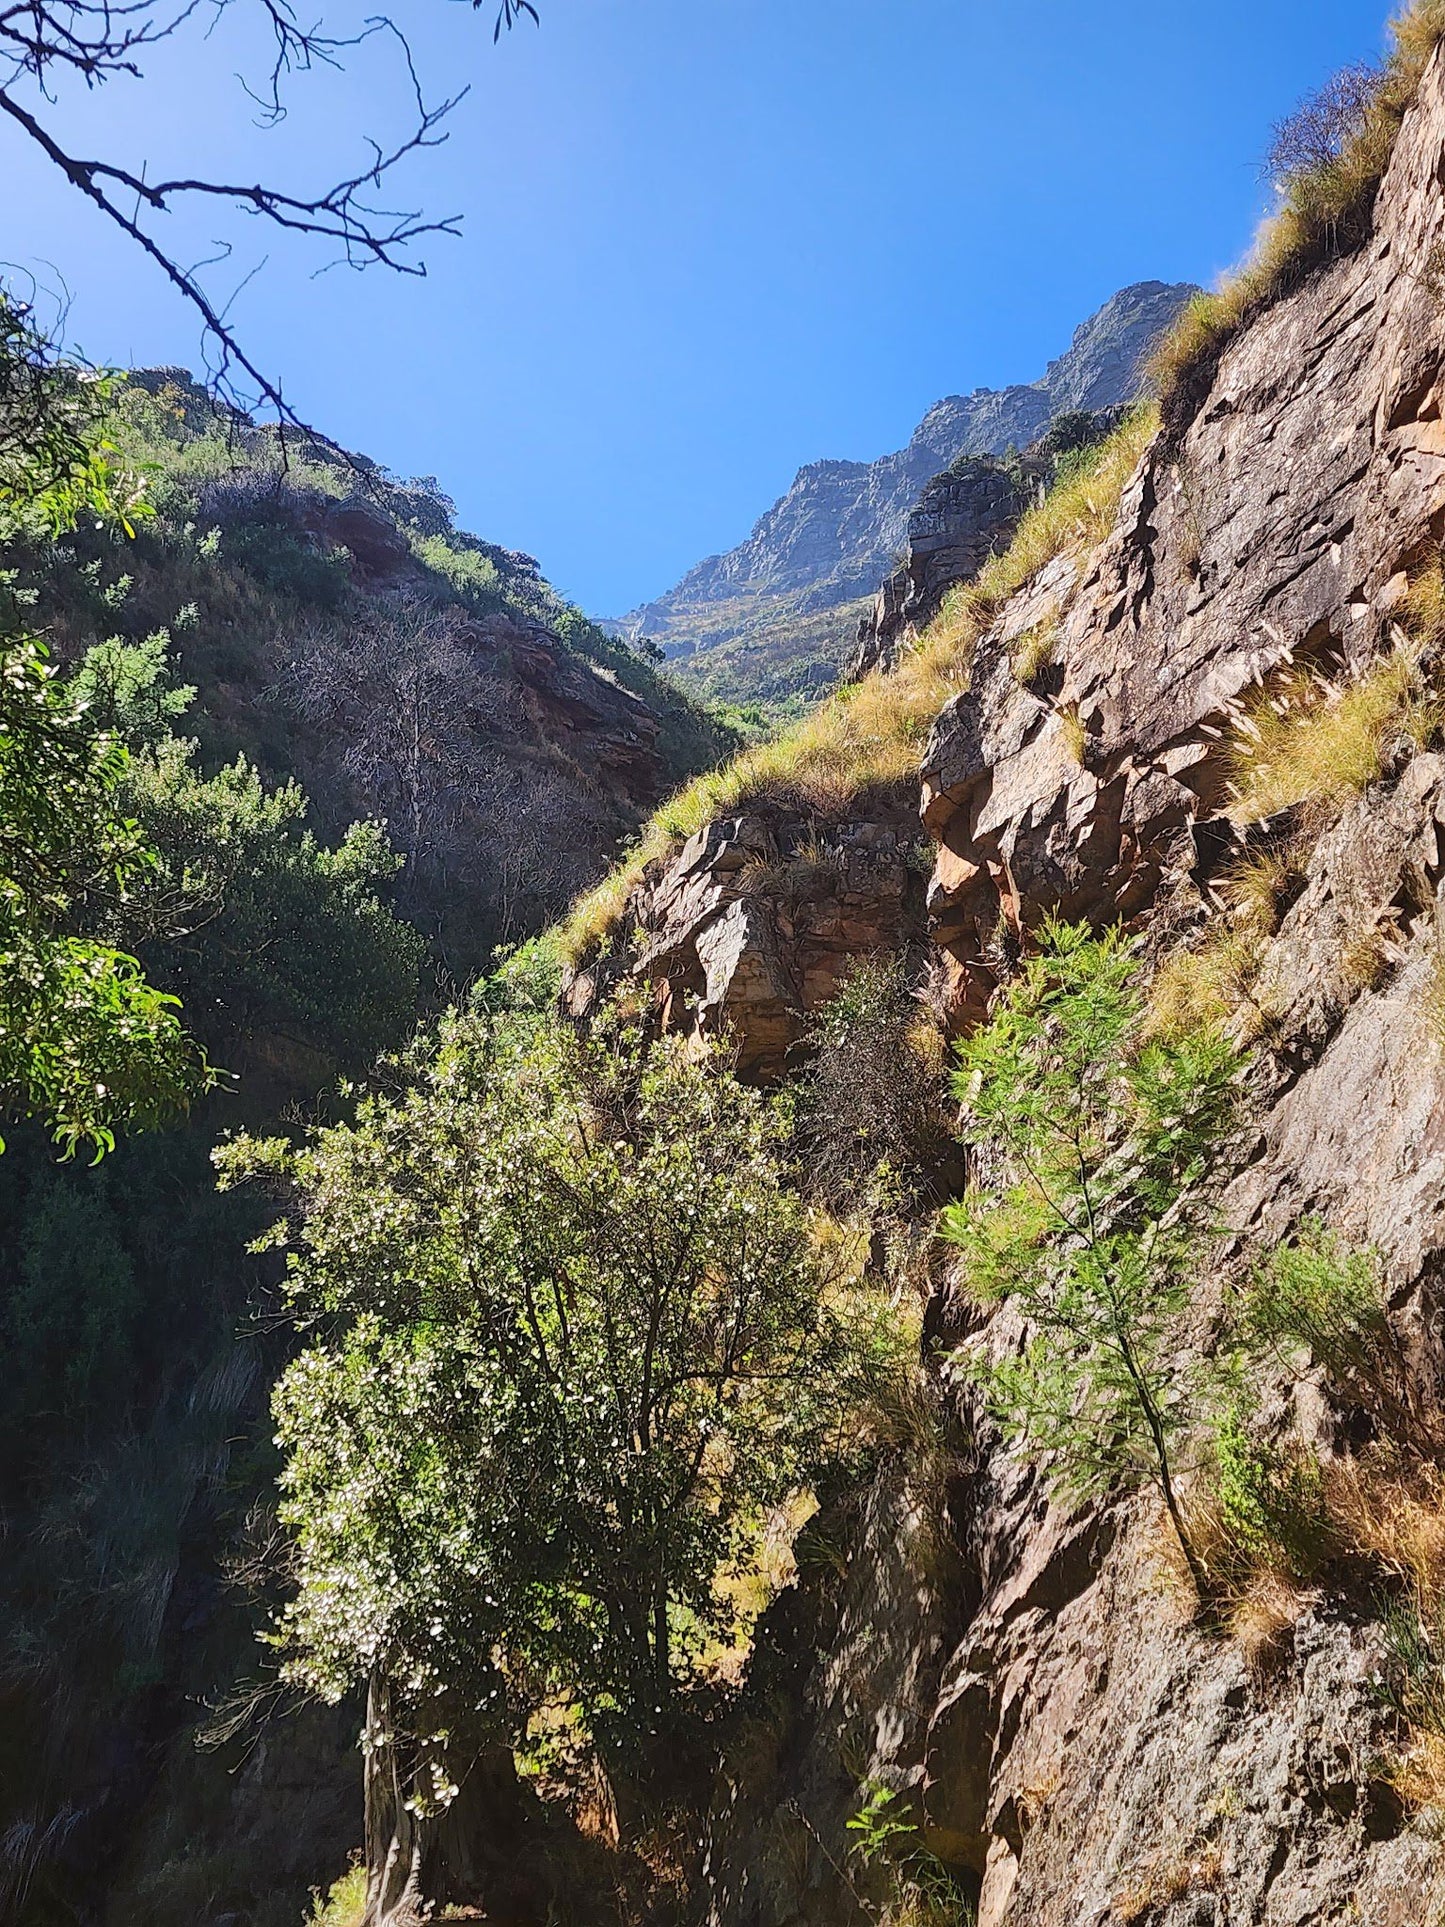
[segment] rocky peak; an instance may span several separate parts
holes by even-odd
[[[1055,475],[1055,457],[1102,437],[1122,419],[1123,408],[1097,411],[1065,411],[1041,440],[1005,464],[988,457],[962,457],[929,483],[909,517],[903,555],[861,617],[847,679],[854,682],[877,667],[892,668],[904,646],[916,637],[939,611],[948,588],[976,576],[990,556],[1005,550],[1026,507],[1043,493]]]
[[[911,514],[934,477],[963,457],[1001,454],[1033,444],[1062,410],[1103,408],[1131,400],[1138,391],[1146,353],[1195,290],[1191,285],[1148,281],[1121,290],[1077,329],[1069,347],[1035,383],[948,397],[931,407],[904,448],[870,462],[827,460],[807,465],[740,546],[696,565],[673,590],[622,619],[625,632],[658,641],[667,655],[685,663],[746,633],[872,594],[904,546]],[[844,616],[838,631],[840,643],[853,624]]]

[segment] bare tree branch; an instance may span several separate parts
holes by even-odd
[[[465,87],[432,107],[427,104],[407,38],[388,15],[370,16],[350,35],[300,25],[288,0],[249,0],[265,20],[272,42],[271,71],[258,86],[241,82],[267,128],[286,118],[282,89],[287,78],[323,67],[340,69],[346,52],[381,36],[395,41],[414,103],[409,131],[387,147],[368,139],[369,159],[355,171],[310,196],[275,186],[180,175],[155,181],[115,160],[81,158],[59,139],[43,109],[55,101],[54,82],[66,75],[92,89],[115,77],[144,78],[144,56],[193,20],[205,5],[213,12],[207,36],[234,0],[0,0],[0,108],[101,213],[149,256],[173,287],[202,317],[209,384],[218,398],[241,410],[260,404],[273,410],[282,429],[315,434],[286,400],[279,381],[267,375],[248,354],[228,314],[234,294],[222,305],[153,231],[149,218],[169,212],[177,202],[221,203],[282,230],[333,244],[339,251],[325,266],[376,267],[422,277],[427,263],[411,252],[425,236],[458,234],[460,216],[427,219],[420,210],[384,205],[385,179],[410,156],[445,143],[444,123],[468,91]],[[493,40],[525,15],[538,19],[532,0],[500,0]],[[225,242],[204,267],[230,255]],[[39,101],[21,98],[28,85]]]

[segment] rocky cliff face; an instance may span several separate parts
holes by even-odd
[[[1201,1625],[1165,1572],[1158,1523],[1146,1501],[1070,1509],[972,1412],[974,1454],[956,1467],[946,1509],[950,1559],[918,1524],[926,1496],[881,1489],[854,1547],[839,1623],[799,1692],[769,1771],[721,1798],[707,1862],[715,1927],[768,1927],[852,1917],[843,1820],[868,1776],[914,1793],[929,1844],[979,1897],[979,1927],[1427,1925],[1445,1900],[1438,1840],[1385,1782],[1380,1761],[1400,1737],[1378,1689],[1387,1635],[1376,1610],[1319,1591],[1304,1597],[1266,1660]],[[1445,59],[1436,52],[1392,156],[1368,244],[1280,299],[1231,345],[1193,419],[1149,449],[1125,491],[1114,532],[1092,556],[1059,558],[1007,605],[979,644],[970,687],[940,714],[921,771],[921,817],[938,845],[928,888],[929,930],[956,1024],[976,1018],[1029,929],[1048,911],[1139,928],[1158,956],[1224,917],[1212,887],[1238,848],[1226,747],[1241,698],[1295,662],[1354,679],[1391,648],[1408,579],[1445,540],[1445,316],[1433,267],[1445,245]],[[1233,1237],[1198,1294],[1206,1323],[1234,1260],[1312,1213],[1380,1251],[1401,1329],[1435,1344],[1445,1255],[1445,1069],[1433,1010],[1445,879],[1445,758],[1401,735],[1381,775],[1306,850],[1288,904],[1262,949],[1251,995],[1261,1031],[1250,1076],[1255,1130],[1220,1206]],[[775,1061],[823,951],[763,892],[744,898],[733,881],[753,827],[718,824],[644,879],[633,906],[647,936],[626,967],[706,991],[677,1022],[738,1021],[752,1069]],[[825,899],[831,941],[896,942],[915,933],[906,888],[876,891],[862,868]],[[932,1314],[964,1344],[1008,1351],[1021,1336],[1008,1317],[964,1313],[942,1279]],[[1343,1422],[1320,1381],[1280,1385],[1281,1406],[1328,1452]],[[1029,688],[1013,674],[1011,645],[1044,622],[1058,627],[1052,666]],[[784,941],[801,942],[779,990],[767,960]],[[872,818],[864,811],[827,832],[841,850]]]
[[[801,469],[787,493],[759,520],[746,543],[697,565],[672,591],[623,618],[626,632],[657,640],[689,673],[708,675],[710,654],[738,637],[753,634],[764,651],[766,632],[811,612],[830,611],[873,592],[906,540],[910,515],[932,479],[962,457],[998,454],[1033,443],[1061,411],[1104,409],[1135,397],[1142,359],[1192,293],[1192,286],[1145,282],[1123,289],[1077,329],[1071,347],[1034,383],[946,398],[930,408],[905,448],[872,462],[822,461]],[[852,624],[844,615],[834,638],[841,645]]]
[[[974,577],[990,556],[1004,549],[1032,493],[1027,479],[982,458],[963,458],[928,484],[908,519],[903,559],[885,580],[860,623],[848,677],[854,681],[876,668],[894,666],[899,649],[935,615],[948,586]]]

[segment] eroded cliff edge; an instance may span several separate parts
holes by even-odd
[[[611,953],[574,982],[574,1002],[623,972],[652,982],[665,1022],[702,1029],[734,1024],[747,1071],[773,1075],[854,952],[928,943],[954,1025],[973,1022],[1044,914],[1127,921],[1156,959],[1199,949],[1230,916],[1216,886],[1253,840],[1276,832],[1231,816],[1229,743],[1243,698],[1304,664],[1340,685],[1357,682],[1396,646],[1409,586],[1445,541],[1445,62],[1436,50],[1396,142],[1365,245],[1284,293],[1226,347],[1199,406],[1152,442],[1125,489],[1112,534],[1090,555],[1061,554],[1008,600],[977,643],[969,682],[937,716],[917,786],[830,811],[766,796],[647,868],[628,900]],[[1058,1927],[1107,1922],[1430,1923],[1441,1909],[1439,1843],[1381,1774],[1392,1722],[1379,1690],[1386,1638],[1378,1613],[1323,1591],[1304,1599],[1268,1665],[1197,1621],[1162,1571],[1158,1525],[1146,1501],[1073,1511],[1050,1500],[1035,1468],[972,1415],[977,1450],[947,1489],[947,1560],[918,1493],[880,1488],[853,1552],[838,1629],[811,1669],[767,1770],[721,1799],[708,1854],[711,1918],[721,1926],[851,1918],[843,1825],[863,1778],[914,1790],[930,1847],[978,1885],[980,1927]],[[1445,757],[1402,732],[1362,795],[1305,844],[1247,971],[1254,1132],[1221,1204],[1234,1238],[1198,1295],[1206,1323],[1235,1257],[1313,1213],[1382,1254],[1396,1323],[1436,1375],[1445,1225],[1445,1074],[1435,1006],[1445,859]],[[1299,1428],[1329,1452],[1342,1419],[1314,1376],[1277,1392]],[[934,1316],[969,1345],[1016,1345],[1018,1329],[965,1314],[940,1276]],[[922,917],[901,805],[915,799],[936,848]]]

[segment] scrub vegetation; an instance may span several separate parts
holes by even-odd
[[[1266,165],[1278,188],[1279,206],[1263,223],[1248,259],[1214,291],[1196,296],[1155,354],[1152,369],[1168,430],[1181,432],[1227,346],[1247,324],[1323,264],[1350,254],[1368,238],[1377,190],[1391,158],[1399,128],[1427,64],[1445,36],[1445,9],[1440,0],[1412,0],[1391,25],[1391,50],[1379,69],[1349,68],[1276,130]]]

